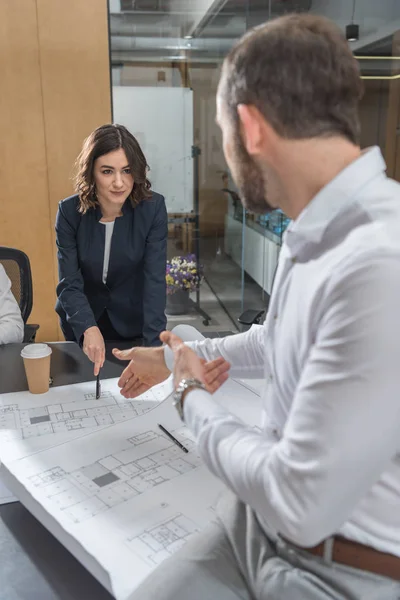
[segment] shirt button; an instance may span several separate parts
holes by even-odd
[[[292,263],[296,263],[297,261],[297,257],[292,257]]]

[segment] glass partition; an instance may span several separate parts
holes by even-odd
[[[365,94],[360,105],[362,147],[378,144],[385,157],[390,175],[400,180],[400,160],[398,138],[400,125],[400,1],[390,0],[304,0],[110,0],[111,61],[113,86],[114,121],[124,122],[138,138],[150,165],[149,177],[155,190],[165,195],[169,218],[168,258],[194,254],[197,265],[203,269],[205,277],[199,293],[191,293],[192,303],[183,315],[170,315],[170,321],[190,322],[203,330],[235,331],[243,327],[237,319],[247,308],[259,311],[267,308],[283,234],[290,220],[280,210],[258,218],[244,211],[224,158],[220,131],[215,122],[215,97],[223,59],[236,40],[251,27],[291,11],[326,15],[353,36],[349,42],[360,65],[360,74],[365,84]]]

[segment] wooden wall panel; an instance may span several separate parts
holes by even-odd
[[[27,253],[31,261],[34,289],[34,306],[30,321],[40,323],[39,340],[61,339],[54,307],[57,278],[54,225],[58,201],[73,192],[72,179],[73,164],[85,137],[97,126],[111,120],[111,110],[107,7],[107,0],[2,0],[0,26],[0,71],[1,75],[0,114],[1,147],[0,154],[0,244],[20,248]]]
[[[55,283],[52,253],[53,244],[50,227],[45,143],[37,25],[36,0],[3,0],[1,4],[0,31],[0,71],[1,75],[0,118],[1,141],[0,148],[0,244],[19,248],[26,252],[30,258],[34,283],[34,305],[30,321],[40,323],[41,338],[55,339],[57,335],[57,323],[54,315]]]
[[[72,179],[74,162],[80,150],[84,138],[97,126],[111,121],[111,103],[107,0],[37,0],[38,12],[38,25],[42,79],[45,136],[47,153],[50,219],[52,232],[59,200],[73,193]],[[54,251],[54,272],[57,281],[56,255]],[[53,232],[53,244],[55,249],[55,241]]]

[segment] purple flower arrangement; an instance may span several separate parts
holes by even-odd
[[[167,294],[169,295],[173,294],[178,290],[192,292],[198,289],[203,279],[203,268],[199,265],[197,265],[196,256],[192,254],[185,256],[177,256],[167,261],[166,272]]]

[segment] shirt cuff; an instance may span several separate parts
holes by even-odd
[[[183,405],[184,422],[196,437],[197,438],[202,428],[209,423],[209,422],[221,417],[226,418],[230,413],[223,407],[217,403],[209,392],[198,388],[193,388],[186,393]]]
[[[164,348],[164,357],[165,363],[167,367],[171,372],[173,371],[174,363],[174,358],[173,351],[168,347],[170,346],[165,345]],[[190,347],[191,348],[195,351],[196,351],[197,342],[195,341],[191,341],[193,342],[185,342],[185,345]]]
[[[173,351],[168,347],[170,346],[165,345],[164,348],[164,357],[165,363],[167,367],[171,372],[173,371],[174,361]]]
[[[93,319],[90,319],[87,321],[82,325],[72,326],[70,322],[67,321],[72,328],[77,342],[81,348],[83,345],[84,338],[84,334],[87,329],[91,327],[98,327],[98,325],[96,321],[93,316]]]

